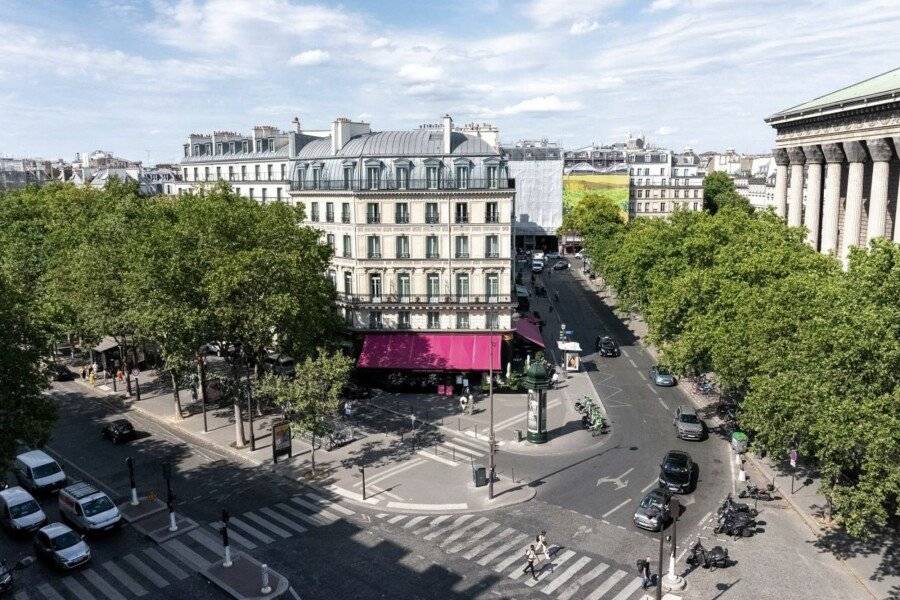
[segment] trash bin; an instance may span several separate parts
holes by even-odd
[[[739,431],[735,431],[732,435],[731,443],[733,448],[736,453],[741,454],[746,452],[748,443],[748,438],[746,434]]]
[[[473,475],[474,483],[475,487],[481,487],[487,485],[486,467],[482,465],[473,465]]]

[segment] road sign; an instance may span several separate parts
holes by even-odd
[[[131,372],[131,375],[134,377],[138,377],[140,374],[140,370],[137,368],[133,368]]]
[[[790,465],[795,468],[797,465],[798,454],[796,449],[791,449],[790,452]]]

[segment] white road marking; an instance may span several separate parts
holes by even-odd
[[[86,579],[106,596],[110,600],[125,600],[125,597],[115,589],[93,569],[87,569],[82,574]]]
[[[453,515],[441,515],[436,517],[425,526],[414,531],[414,535],[418,536],[431,528],[436,526],[448,519]]]
[[[285,526],[299,533],[304,533],[308,531],[306,528],[285,517],[279,513],[267,507],[259,508],[259,511],[264,514]]]
[[[629,359],[628,358],[629,362],[636,370],[638,368],[635,362],[630,358]],[[627,354],[626,355],[627,357]]]
[[[428,517],[424,515],[415,517],[406,523],[403,527],[404,529],[408,529],[413,527],[420,522],[426,519]]]
[[[142,551],[145,554],[160,566],[178,579],[183,580],[187,578],[189,575],[154,548],[147,548]]]
[[[275,541],[272,537],[261,531],[248,523],[237,517],[231,517],[229,521],[229,528],[235,527],[255,538],[265,544],[269,544]]]
[[[228,532],[229,540],[229,545],[233,541],[251,550],[257,547],[256,543],[253,542],[234,530],[234,528],[229,528]],[[219,531],[225,526],[220,522],[214,522],[209,525],[218,531]]]
[[[310,515],[296,509],[284,503],[277,503],[275,506],[284,512],[315,527],[326,526],[332,524],[332,522],[317,515]]]
[[[646,382],[647,378],[642,371],[638,371],[638,375],[644,380],[645,380]]]
[[[574,564],[570,566],[550,583],[541,590],[545,594],[550,594],[554,592],[566,582],[570,579],[591,560],[589,557],[581,557]]]
[[[367,497],[372,496],[383,495],[389,498],[393,499],[397,501],[404,501],[404,499],[398,495],[391,492],[374,484],[367,482]]]
[[[45,583],[39,585],[37,589],[49,600],[64,600],[64,598],[59,594],[51,587]]]
[[[626,600],[632,594],[641,586],[642,580],[639,578],[635,578],[611,600]]]
[[[556,568],[566,562],[575,555],[575,552],[571,550],[567,550],[557,557],[555,556],[542,566],[541,572],[536,579],[533,578],[525,582],[525,585],[529,587],[533,587],[547,578],[550,574],[555,573]]]
[[[354,511],[346,508],[339,504],[340,503],[330,501],[323,497],[313,493],[307,493],[304,495],[317,503],[325,506],[337,512],[347,516],[354,515]]]
[[[342,488],[332,483],[328,488],[331,491],[341,496],[360,502],[364,502],[368,504],[376,504],[380,501],[378,499],[370,498],[363,500],[361,495]]]
[[[657,389],[651,384],[649,382],[646,384],[653,394],[658,395],[659,395],[659,393]]]
[[[455,510],[465,510],[469,507],[467,503],[439,504],[422,504],[399,502],[388,502],[386,506],[389,508],[394,508],[402,510],[430,510],[434,511]]]
[[[221,540],[217,540],[203,530],[197,529],[188,532],[188,535],[197,542],[211,551],[218,556],[224,556],[224,549]]]
[[[459,517],[450,525],[443,527],[428,534],[423,538],[426,540],[430,540],[440,536],[455,528],[471,518],[474,515],[468,514]]]
[[[668,405],[660,398],[659,397],[658,401],[667,412],[670,412],[670,409]]]
[[[454,545],[446,550],[448,554],[455,554],[467,546],[473,544],[499,527],[499,523],[492,523],[475,533],[471,538],[461,543]]]
[[[388,468],[374,476],[368,477],[366,481],[367,485],[371,483],[377,483],[386,478],[416,466],[425,462],[424,460],[417,458],[406,463],[402,463],[393,467]],[[361,479],[353,483],[353,487],[361,487],[362,483]]]
[[[340,520],[342,518],[329,511],[304,500],[298,496],[293,496],[291,501],[299,505],[312,511],[318,515],[333,522]]]
[[[461,454],[463,458],[484,456],[488,449],[478,450],[450,442],[444,441],[439,445],[447,449],[447,453],[451,454],[451,449],[456,451]]]
[[[602,518],[606,518],[613,513],[624,506],[631,502],[631,498],[628,498],[615,507],[611,509],[602,515]]]
[[[210,563],[203,558],[177,539],[171,539],[160,545],[167,551],[174,554],[187,563],[191,563],[199,570],[207,569]]]
[[[147,590],[136,581],[116,564],[112,561],[106,561],[102,566],[116,579],[123,585],[129,589],[132,593],[138,596],[143,596],[147,594]]]
[[[645,493],[649,491],[652,488],[658,486],[658,479],[655,479],[651,482],[641,490],[641,493]]]
[[[424,450],[419,450],[415,453],[418,455],[443,464],[453,467],[459,466],[460,463],[449,459],[444,458],[433,453],[435,451],[427,452]]]
[[[491,561],[504,552],[515,546],[524,546],[532,537],[523,534],[495,549],[478,560],[477,563],[482,566],[486,566]]]
[[[584,599],[587,600],[598,600],[617,584],[626,574],[625,571],[617,570],[608,579]]]
[[[284,529],[273,524],[255,513],[247,511],[242,516],[253,521],[263,528],[268,530],[285,539],[289,538],[293,535]]]
[[[630,358],[630,355],[629,355],[627,350],[623,347],[621,350],[622,354]]]
[[[559,600],[567,600],[573,596],[581,587],[592,581],[605,571],[609,567],[605,563],[600,563],[587,573],[579,578],[578,580],[569,586],[558,596]]]
[[[502,532],[494,536],[489,540],[478,545],[465,552],[462,556],[465,559],[470,560],[472,559],[490,546],[494,544],[502,541],[510,535],[518,532],[512,528],[507,528]]]
[[[458,539],[464,535],[468,531],[483,524],[488,520],[484,517],[479,517],[479,518],[454,531],[451,535],[444,539],[439,545],[440,547],[444,547]]]
[[[62,584],[66,587],[80,600],[96,600],[95,596],[92,594],[82,585],[76,580],[69,577],[63,577],[61,580]]]
[[[393,524],[394,524],[408,517],[406,516],[408,515],[396,515],[387,521],[388,523]]]
[[[524,555],[521,551],[517,551],[506,558],[495,566],[494,570],[499,573],[505,570],[516,561],[520,561],[520,564],[516,565],[508,576],[513,579],[524,574],[522,570],[525,560]]]
[[[144,577],[155,585],[156,587],[163,588],[168,586],[169,582],[147,566],[139,558],[132,554],[129,554],[123,557],[123,558],[127,563]]]

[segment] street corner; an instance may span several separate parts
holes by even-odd
[[[225,566],[224,561],[216,561],[200,571],[201,575],[212,583],[237,600],[266,600],[278,597],[288,591],[289,585],[287,578],[271,569],[266,565],[241,552],[234,552],[231,565]]]
[[[124,520],[130,523],[134,523],[150,516],[166,510],[167,506],[164,502],[158,499],[151,499],[144,496],[137,504],[133,504],[129,501],[122,502],[118,506]]]
[[[172,518],[168,512],[159,511],[149,515],[139,520],[132,523],[134,528],[158,544],[165,542],[197,528],[198,524],[193,520],[175,513],[174,514],[174,529],[172,526]]]

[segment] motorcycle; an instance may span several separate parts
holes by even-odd
[[[752,517],[756,517],[759,512],[755,509],[750,507],[748,504],[734,501],[730,492],[723,501],[717,513],[720,517],[724,514],[728,513],[743,512],[748,514]]]
[[[718,523],[714,529],[715,534],[723,533],[735,537],[748,537],[752,536],[756,529],[757,523],[749,514],[742,512],[735,512],[731,513],[727,513],[719,517]]]
[[[770,483],[767,487],[772,489],[762,489],[748,482],[745,490],[741,490],[738,495],[741,498],[748,498],[757,500],[768,501],[774,500],[774,497],[771,492],[773,488]]]
[[[34,556],[26,556],[19,559],[16,563],[11,566],[7,565],[6,561],[0,558],[0,594],[7,592],[12,590],[14,582],[13,573],[24,569],[30,566],[34,561]]]
[[[707,550],[698,539],[691,547],[687,562],[691,567],[701,566],[705,568],[725,568],[729,566],[728,550],[720,546],[715,546],[711,549]]]

